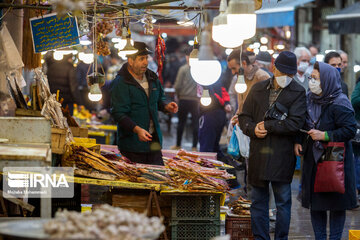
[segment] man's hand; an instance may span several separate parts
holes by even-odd
[[[149,132],[142,128],[138,126],[136,126],[133,130],[133,132],[137,134],[140,141],[145,142],[153,141],[152,140],[152,136]]]
[[[265,138],[267,134],[267,130],[265,130],[264,126],[264,122],[262,122],[264,121],[260,122],[256,125],[255,129],[254,133],[255,131],[255,135],[259,138]]]
[[[260,121],[257,125],[260,130],[266,130],[264,125],[264,121],[261,122]]]
[[[311,129],[311,130],[307,132],[311,137],[313,140],[317,141],[321,141],[325,140],[325,132],[314,129]]]
[[[225,108],[224,108],[227,113],[230,113],[232,110],[232,108],[230,104],[225,105]]]
[[[234,127],[237,123],[238,125],[238,114],[234,115],[231,119],[231,122]]]
[[[300,144],[295,144],[294,147],[294,151],[296,156],[302,156],[301,151],[302,153],[302,145]]]
[[[176,103],[175,102],[171,102],[165,106],[165,110],[171,113],[177,113],[178,109],[178,107]]]

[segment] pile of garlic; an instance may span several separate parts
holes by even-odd
[[[145,240],[157,239],[165,229],[161,218],[157,217],[147,217],[146,215],[115,207],[108,205],[102,205],[92,212],[87,212],[81,213],[73,211],[58,211],[55,216],[55,218],[44,224],[45,233],[49,234],[51,238],[64,239],[111,239],[134,240],[147,239]]]

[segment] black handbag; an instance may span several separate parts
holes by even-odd
[[[355,136],[351,141],[353,145],[360,146],[360,122],[357,121],[356,126],[357,129],[356,132]]]
[[[287,118],[288,114],[288,109],[280,103],[278,102],[274,102],[271,106],[266,112],[264,118],[264,120],[283,120]]]

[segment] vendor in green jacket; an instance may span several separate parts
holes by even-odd
[[[134,47],[139,51],[132,55],[128,55],[128,62],[124,64],[111,84],[111,113],[114,119],[117,123],[117,140],[118,148],[122,154],[134,162],[141,163],[159,165],[163,165],[161,150],[162,142],[162,135],[158,119],[158,110],[165,112],[177,113],[178,107],[174,101],[165,105],[165,98],[163,89],[157,75],[147,68],[148,64],[148,54],[151,53],[144,42],[134,42]]]

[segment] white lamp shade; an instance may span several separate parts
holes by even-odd
[[[248,39],[254,36],[256,32],[256,14],[232,14],[228,13],[227,16],[227,23],[233,34],[243,39]]]
[[[224,47],[227,48],[236,48],[242,45],[243,43],[243,38],[239,35],[235,35],[231,28],[227,25],[220,25],[219,27],[220,31],[219,36],[220,34],[219,44]]]
[[[247,89],[247,85],[244,83],[236,83],[235,86],[235,91],[238,93],[244,93]]]
[[[102,98],[102,94],[93,94],[89,93],[88,96],[89,100],[95,102],[100,101]]]
[[[221,74],[221,65],[219,61],[215,60],[196,60],[198,61],[193,61],[190,66],[191,66],[190,69],[191,75],[195,81],[199,84],[204,86],[208,86],[214,84],[219,78]]]
[[[190,67],[194,66],[194,63],[195,65],[198,60],[198,58],[189,58],[189,65]]]
[[[200,99],[200,103],[204,106],[208,106],[210,105],[212,101],[210,96],[209,94],[209,90],[205,89],[204,88],[202,95],[202,97]]]
[[[90,88],[90,93],[89,91],[88,98],[92,101],[100,101],[102,97],[102,93],[101,91],[98,83],[94,83],[96,84],[92,84]]]
[[[235,91],[238,93],[243,93],[247,90],[247,86],[245,82],[244,75],[240,74],[241,75],[238,75],[237,81],[235,85]]]

